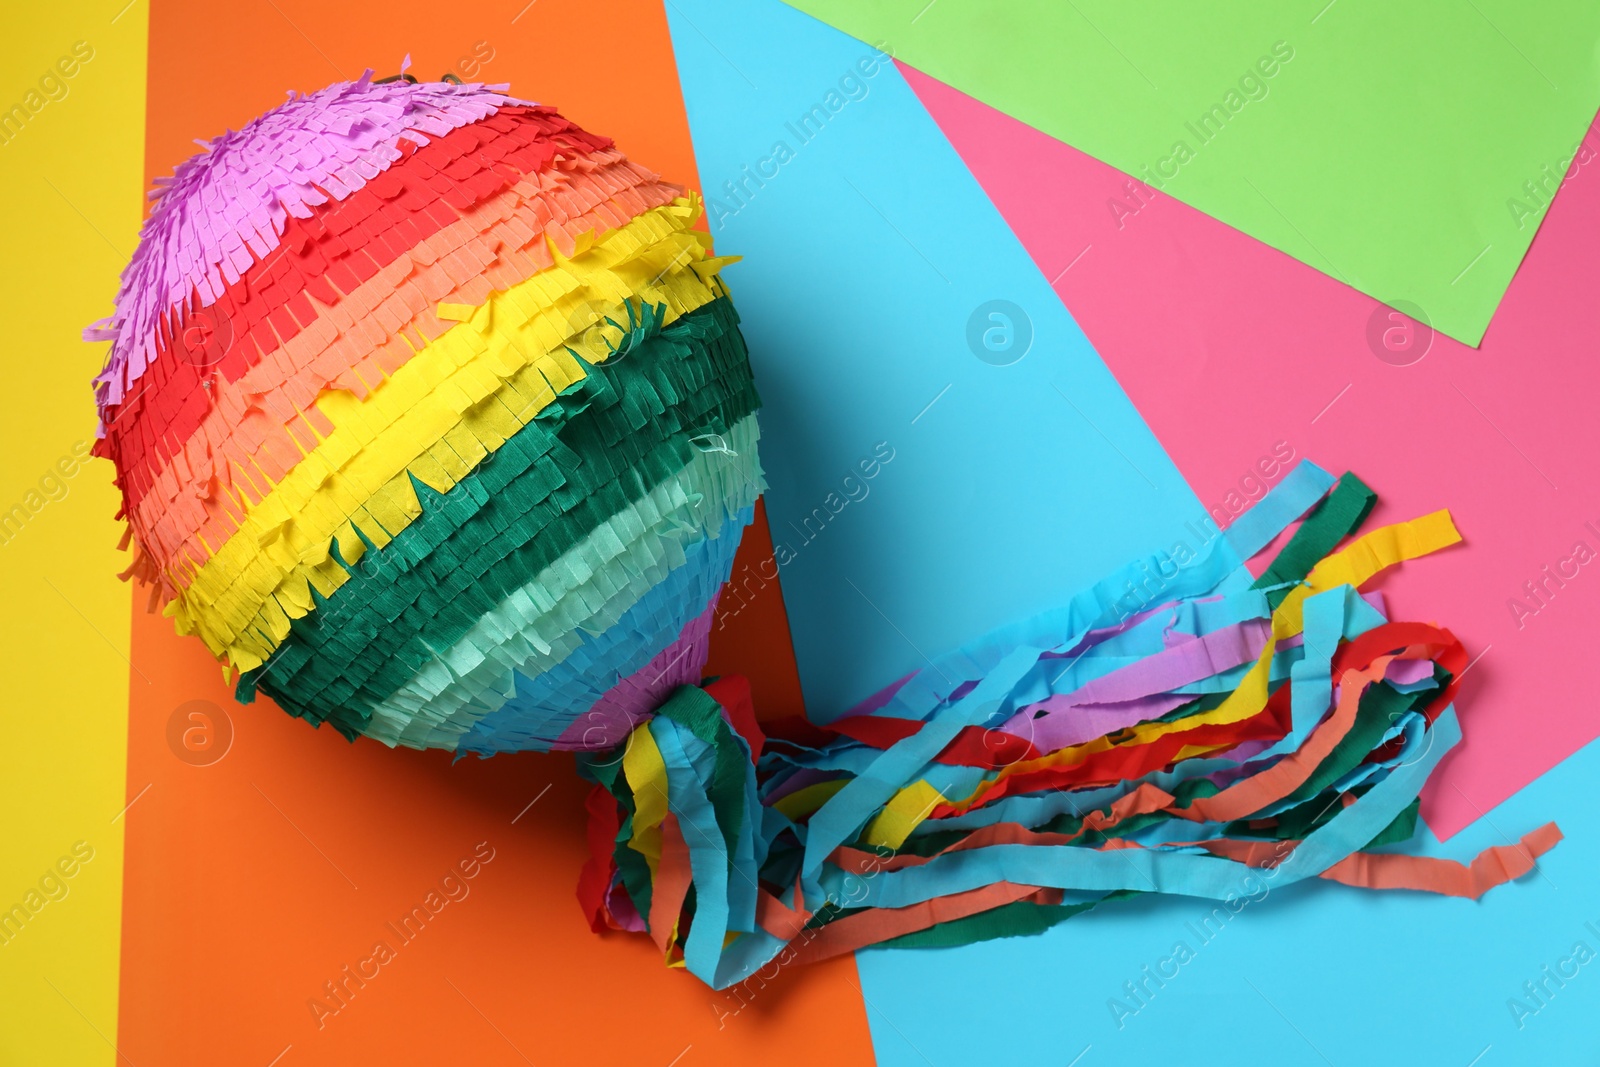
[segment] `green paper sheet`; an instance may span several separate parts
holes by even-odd
[[[1600,102],[1600,5],[1570,0],[1525,4],[1504,0],[1304,0],[1286,5],[1078,0],[790,0],[792,5],[1384,302],[1420,310],[1436,330],[1476,346],[1567,170],[1576,181],[1600,158],[1600,143],[1576,153]],[[1107,206],[1106,241],[1139,224],[1137,190]]]

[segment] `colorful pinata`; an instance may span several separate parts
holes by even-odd
[[[296,98],[210,144],[163,184],[117,298],[116,313],[87,334],[114,343],[97,387],[104,436],[96,449],[115,463],[137,557],[131,572],[152,585],[178,624],[239,673],[238,697],[264,692],[293,715],[392,744],[478,752],[613,746],[677,685],[699,681],[712,609],[763,481],[756,453],[755,392],[735,316],[704,233],[692,229],[698,202],[554,112],[481,85],[375,83],[367,77]]]
[[[209,145],[163,185],[110,317],[88,333],[113,345],[97,389],[104,434],[96,450],[116,464],[140,580],[238,676],[241,700],[263,691],[293,715],[390,744],[478,753],[575,748],[588,779],[591,853],[578,893],[593,926],[648,932],[666,958],[720,989],[780,965],[878,944],[931,947],[1038,931],[1107,901],[1147,892],[1200,896],[1235,911],[1260,890],[1309,878],[1474,897],[1523,872],[1561,837],[1552,824],[1464,864],[1384,849],[1414,836],[1421,785],[1460,736],[1451,701],[1468,659],[1448,629],[1387,619],[1382,596],[1359,592],[1380,571],[1460,540],[1445,512],[1355,536],[1375,501],[1361,481],[1304,463],[1205,547],[1143,557],[1048,614],[1013,625],[937,660],[823,729],[802,721],[758,725],[742,679],[701,680],[711,616],[762,483],[751,369],[694,200],[555,113],[485,86],[363,80],[290,101]],[[1298,520],[1293,537],[1256,578],[1244,565]]]

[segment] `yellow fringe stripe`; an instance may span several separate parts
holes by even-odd
[[[567,258],[555,253],[556,265],[474,307],[442,304],[439,313],[460,323],[422,349],[362,401],[345,392],[327,392],[317,406],[336,427],[256,504],[238,502],[248,512],[240,528],[200,566],[168,609],[181,633],[198,633],[214,653],[242,672],[262,664],[288,635],[291,621],[313,610],[312,590],[330,597],[349,577],[330,551],[336,538],[341,558],[354,564],[365,551],[356,526],[381,548],[422,512],[409,476],[443,494],[585,374],[569,348],[592,364],[608,357],[606,330],[593,328],[628,299],[666,305],[668,323],[722,295],[716,272],[728,260],[709,257],[710,236],[689,229],[699,205],[683,199],[639,216]]]

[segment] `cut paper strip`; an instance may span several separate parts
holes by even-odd
[[[1600,552],[1600,516],[1584,502],[1600,498],[1600,475],[1579,457],[1600,453],[1600,435],[1584,399],[1600,384],[1592,367],[1570,360],[1570,339],[1600,332],[1600,320],[1579,279],[1600,275],[1600,253],[1585,236],[1600,227],[1600,186],[1587,167],[1564,186],[1480,350],[1472,351],[1277,255],[1270,249],[1157,192],[1133,216],[1113,219],[1106,204],[1128,199],[1128,177],[923,75],[907,72],[911,84],[1110,366],[1185,471],[1213,519],[1224,519],[1281,468],[1271,452],[1340,454],[1384,486],[1389,503],[1374,512],[1379,522],[1449,504],[1471,536],[1465,548],[1385,582],[1385,593],[1399,606],[1427,604],[1469,643],[1475,696],[1463,710],[1468,739],[1424,795],[1424,818],[1446,839],[1596,736],[1596,722],[1571,696],[1589,689],[1581,619],[1589,554]],[[1427,462],[1418,462],[1415,412],[1428,411]],[[1256,420],[1264,410],[1289,413],[1268,436]],[[1538,731],[1526,730],[1526,706],[1547,708]],[[1202,390],[1209,402],[1203,412],[1191,400]],[[1586,140],[1600,149],[1600,126]]]
[[[797,7],[1135,178],[1135,183],[1095,202],[1108,221],[1129,221],[1158,189],[1408,314],[1420,307],[1435,329],[1471,345],[1477,345],[1557,190],[1595,155],[1579,143],[1600,106],[1599,11],[1575,0],[1545,4],[1535,12],[1505,0],[1460,4],[1439,0],[1384,7],[1306,5],[1290,11],[1239,2],[1201,7],[1175,2],[1132,8],[1107,0],[1060,5],[1041,0],[995,8],[981,0],[943,0],[922,10],[907,0],[790,0]]]

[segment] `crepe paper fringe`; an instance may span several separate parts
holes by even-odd
[[[748,508],[733,518],[719,538],[703,538],[690,548],[684,565],[675,568],[612,627],[596,637],[586,637],[558,667],[532,678],[515,674],[515,695],[497,710],[476,722],[457,750],[487,756],[503,751],[590,750],[617,745],[680,685],[698,683],[709,651],[708,640],[716,597],[731,572],[738,534],[753,515]]]
[[[198,570],[175,577],[184,583],[171,608],[181,633],[194,632],[244,670],[266,659],[287,631],[287,621],[312,609],[308,586],[326,598],[342,583],[345,573],[330,554],[335,538],[344,557],[353,563],[364,549],[357,527],[379,548],[420,513],[413,478],[441,493],[585,375],[584,362],[601,363],[610,356],[603,332],[591,329],[609,313],[638,297],[656,320],[672,321],[720,295],[714,276],[708,284],[693,267],[704,267],[704,235],[684,230],[697,209],[685,203],[656,209],[611,232],[578,258],[541,273],[470,311],[471,320],[434,341],[363,401],[338,392],[323,397],[320,406],[339,427],[250,508],[240,528]]]
[[[369,70],[358,81],[336,83],[309,95],[292,94],[286,103],[202,145],[205,151],[182,164],[150,194],[157,203],[142,228],[139,246],[123,275],[113,314],[85,331],[85,340],[113,340],[106,368],[95,381],[103,422],[106,408],[122,401],[156,356],[158,343],[172,336],[171,312],[195,302],[207,307],[256,260],[266,257],[277,245],[289,217],[306,218],[318,207],[350,196],[400,158],[399,140],[419,145],[492,115],[505,103],[526,103],[503,96],[504,85],[374,83]]]
[[[661,329],[639,327],[624,358],[593,366],[580,383],[494,453],[493,459],[436,500],[429,489],[418,487],[423,512],[365,567],[340,562],[345,579],[338,593],[291,625],[258,684],[289,712],[352,734],[365,730],[374,705],[395,692],[443,650],[459,642],[479,619],[612,515],[685,467],[700,450],[692,441],[709,433],[726,437],[758,404],[732,305],[721,298]],[[240,698],[247,700],[258,678],[250,673],[241,679]]]
[[[470,225],[491,201],[500,201],[496,222],[503,223],[509,185],[536,190],[538,169],[554,167],[558,157],[577,159],[596,152],[590,137],[538,109],[509,108],[418,150],[402,140],[402,157],[376,181],[307,218],[289,220],[279,244],[206,308],[181,307],[173,338],[161,345],[141,394],[118,405],[107,431],[133,475],[161,467],[212,412],[196,412],[193,394],[205,380],[216,391],[247,379],[262,400],[290,410],[308,408],[319,390],[334,380],[353,390],[366,390],[362,374],[348,374],[375,345],[353,358],[343,352],[334,378],[308,363],[324,349],[297,352],[286,368],[260,362],[289,347],[322,317],[342,309],[341,324],[347,331],[359,325],[406,358],[392,325],[431,309],[453,285],[466,285],[476,298],[456,302],[482,303],[491,287],[478,275],[504,253],[509,258],[498,267],[521,266],[517,276],[499,275],[504,289],[546,265],[523,262],[522,246],[549,259],[535,225],[501,225],[499,232]],[[413,293],[404,306],[392,301],[399,292],[394,265],[419,257],[437,270],[445,257],[463,257],[465,280],[418,276],[431,284],[420,309]],[[524,196],[508,198],[533,213],[544,201]],[[507,238],[504,250],[478,246]],[[381,310],[381,317],[367,324],[361,318]],[[146,487],[136,483],[128,488],[136,495]],[[217,328],[213,337],[203,332],[207,324]],[[360,344],[364,334],[343,340]]]
[[[478,305],[553,265],[552,249],[575,255],[578,237],[603,233],[680,196],[682,190],[659,181],[547,109],[505,108],[495,118],[462,129],[407,156],[355,195],[306,220],[291,220],[280,245],[211,307],[180,319],[176,336],[199,347],[162,353],[136,394],[113,411],[100,450],[117,462],[136,539],[167,571],[178,554],[196,563],[206,558],[193,536],[203,528],[205,543],[219,544],[236,530],[243,511],[237,502],[276,482],[333,429],[315,402],[324,390],[340,389],[359,399],[454,324],[437,316],[436,304]]]
[[[590,752],[609,742],[612,746],[621,743],[637,725],[649,719],[670,694],[682,686],[698,684],[709,656],[712,625],[715,620],[720,590],[732,569],[733,559],[730,552],[725,570],[706,609],[684,627],[677,640],[628,677],[621,679],[586,712],[574,721],[551,746],[556,751]]]
[[[197,633],[238,677],[239,699],[267,692],[292,714],[395,745],[455,749],[471,733],[474,752],[613,744],[673,688],[700,676],[711,609],[762,485],[748,357],[706,233],[693,229],[701,204],[552,110],[504,96],[504,87],[373,83],[369,75],[289,102],[212,142],[165,181],[117,297],[115,314],[85,334],[113,344],[96,389],[104,433],[95,450],[115,463],[135,558],[127,574],[149,582],[181,633]]]
[[[1145,893],[1198,896],[1234,910],[1261,888],[1317,877],[1363,888],[1405,888],[1473,898],[1524,873],[1561,838],[1553,823],[1465,863],[1371,850],[1414,837],[1420,788],[1460,735],[1451,701],[1468,658],[1448,629],[1389,620],[1358,588],[1385,569],[1460,540],[1444,512],[1352,538],[1376,499],[1353,474],[1334,480],[1305,463],[1203,551],[1141,558],[1055,610],[995,632],[895,683],[831,727],[754,726],[745,686],[681,687],[614,751],[580,756],[580,772],[597,784],[589,800],[591,857],[579,884],[580,904],[594,927],[646,931],[667,959],[722,989],[778,963],[812,961],[874,944],[929,948],[1039,932],[1098,905]],[[1247,560],[1303,515],[1295,535],[1248,590],[1235,579]]]
[[[753,414],[736,423],[726,439],[735,457],[720,453],[697,453],[686,468],[600,524],[575,546],[480,618],[465,636],[419,668],[403,686],[375,705],[366,733],[385,743],[417,748],[454,748],[474,723],[502,709],[515,691],[515,677],[532,679],[563,663],[591,635],[606,634],[672,570],[687,563],[686,549],[705,537],[723,537],[722,526],[753,506],[764,482],[755,451],[757,426]]]

